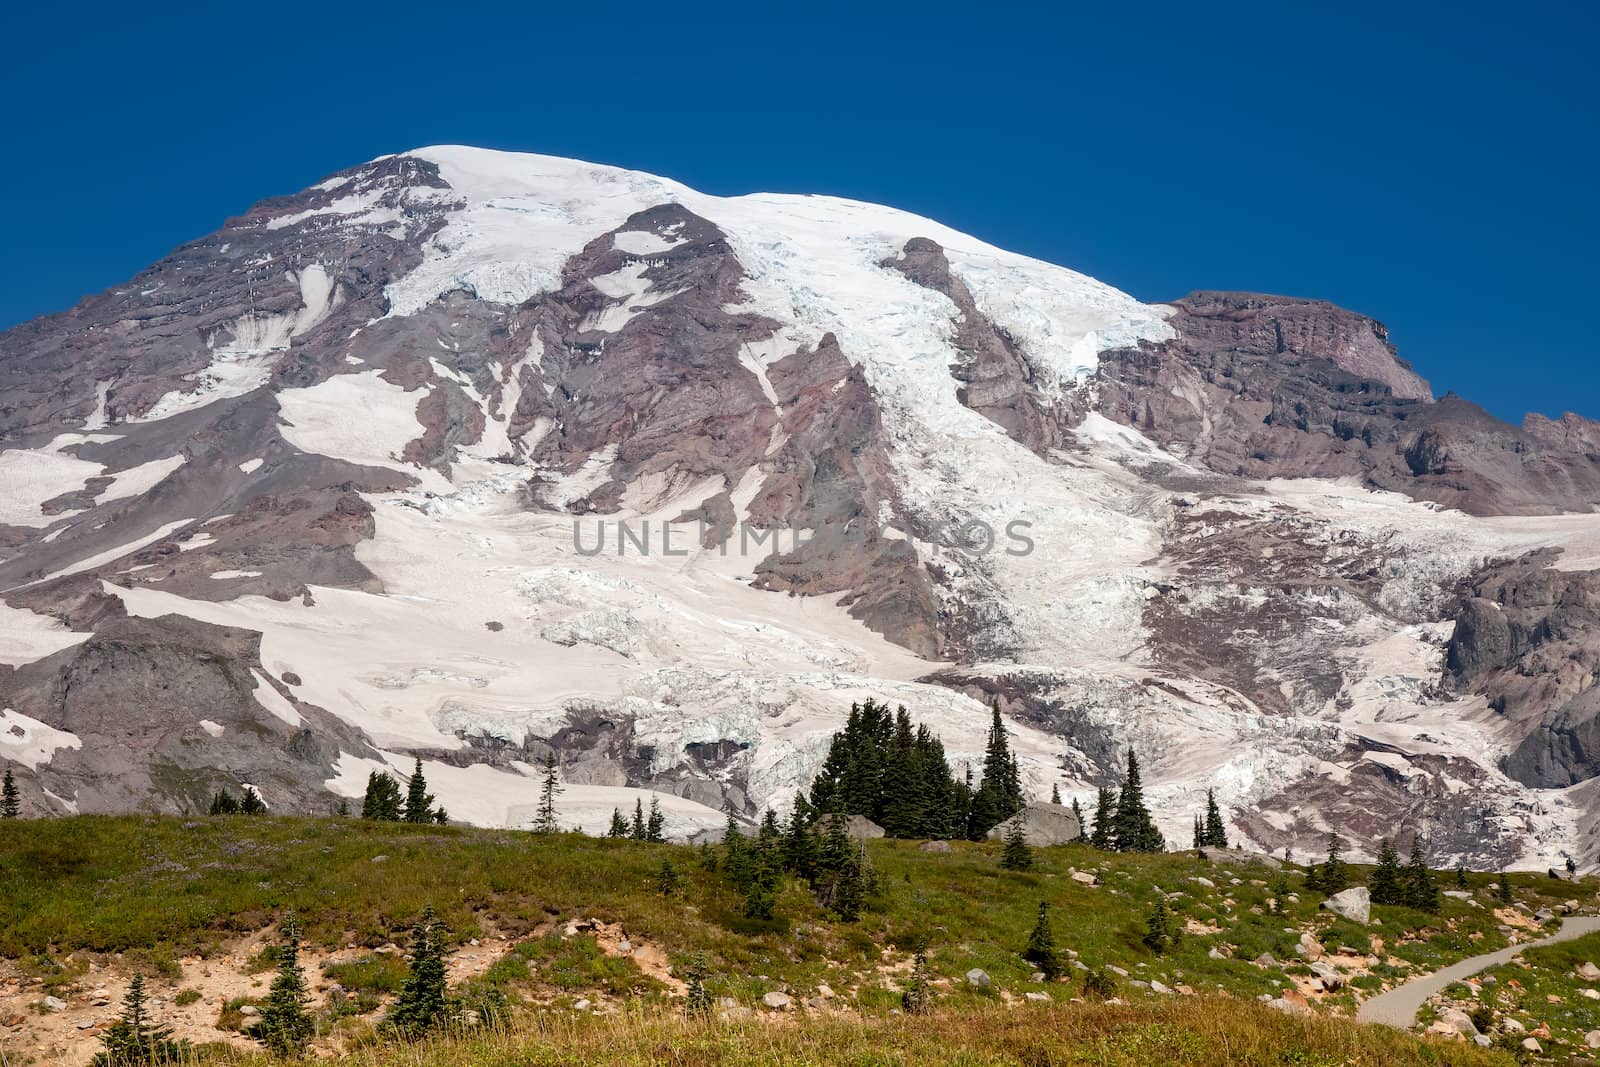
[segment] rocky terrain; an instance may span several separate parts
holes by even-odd
[[[1510,425],[1420,379],[1371,319],[1313,300],[1210,291],[1151,306],[1069,270],[1020,257],[905,212],[821,196],[709,197],[662,178],[565,160],[443,146],[382,158],[257,205],[115,289],[0,335],[0,748],[17,773],[26,813],[200,810],[217,787],[253,784],[275,811],[325,811],[360,792],[370,770],[424,760],[431,785],[456,819],[496,826],[528,822],[545,753],[560,753],[571,821],[593,829],[652,789],[680,835],[786,803],[813,772],[851,701],[871,696],[912,707],[960,762],[981,754],[988,700],[1002,702],[1031,794],[1083,797],[1114,778],[1122,746],[1137,745],[1161,824],[1178,843],[1208,786],[1255,845],[1309,853],[1336,827],[1363,853],[1379,835],[1422,831],[1437,863],[1538,866],[1597,859],[1600,426],[1575,415]]]

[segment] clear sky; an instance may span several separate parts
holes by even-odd
[[[571,156],[653,171],[711,192],[818,191],[891,204],[1095,276],[1149,301],[1203,288],[1251,289],[1325,298],[1376,317],[1440,394],[1449,388],[1508,418],[1569,409],[1600,418],[1600,375],[1595,374],[1600,118],[1596,4],[1188,3],[1003,4],[541,3],[518,3],[13,4],[6,10],[0,196],[7,209],[0,327],[59,309],[117,282],[262,197],[294,191],[372,156],[435,143],[462,143]]]

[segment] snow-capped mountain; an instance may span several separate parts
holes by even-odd
[[[254,785],[276,809],[323,810],[360,792],[371,769],[424,760],[431,786],[455,818],[496,825],[529,821],[545,752],[562,756],[564,821],[594,829],[653,790],[679,835],[790,802],[854,699],[902,702],[962,761],[980,753],[991,699],[1007,713],[1031,791],[1083,795],[1113,777],[1122,745],[1138,747],[1164,829],[1179,844],[1208,786],[1260,848],[1314,850],[1331,827],[1363,845],[1406,828],[1426,832],[1439,860],[1529,864],[1594,857],[1600,744],[1600,426],[1574,416],[1509,427],[1453,395],[1437,401],[1372,321],[1320,302],[1208,292],[1160,306],[897,210],[821,196],[710,197],[663,178],[567,160],[441,146],[379,159],[253,209],[114,290],[0,335],[0,735],[32,811],[196,810],[221,786]]]

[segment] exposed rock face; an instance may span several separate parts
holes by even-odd
[[[1062,805],[1040,802],[1033,802],[1026,805],[1019,816],[1025,841],[1029,845],[1039,847],[1067,844],[1082,837],[1082,828],[1070,808]],[[1002,824],[990,830],[988,837],[993,840],[1003,839],[1009,831],[1009,824]]]
[[[1351,921],[1363,925],[1367,924],[1370,918],[1370,893],[1367,887],[1359,886],[1344,890],[1329,897],[1321,903],[1323,908]]]
[[[528,820],[545,756],[561,759],[570,821],[594,829],[658,795],[674,835],[716,834],[730,811],[750,819],[807,785],[852,699],[900,702],[940,735],[957,770],[980,764],[990,702],[1001,704],[1032,796],[1059,782],[1087,805],[1135,745],[1168,839],[1185,840],[1191,811],[1216,787],[1238,834],[1268,850],[1318,848],[1327,818],[1363,844],[1408,828],[1474,863],[1526,862],[1593,829],[1600,793],[1580,785],[1560,807],[1536,792],[1596,777],[1597,591],[1600,434],[1580,416],[1508,426],[1453,395],[1437,401],[1372,320],[1313,300],[1202,292],[1160,307],[903,213],[821,197],[709,197],[658,177],[557,160],[438,147],[375,161],[252,209],[115,290],[0,335],[0,754],[21,768],[28,811],[196,808],[219,786],[250,781],[276,809],[321,810],[358,792],[368,772],[427,760],[430,784],[457,818],[515,826]]]

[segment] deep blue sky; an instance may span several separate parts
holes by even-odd
[[[1600,22],[1592,3],[1498,5],[1097,3],[1091,7],[932,4],[540,4],[224,4],[12,5],[6,16],[0,192],[6,211],[0,326],[59,309],[111,285],[262,197],[293,191],[372,156],[433,143],[466,143],[579,157],[663,173],[710,192],[813,191],[884,202],[928,215],[1002,245],[1070,266],[1153,301],[1200,288],[1254,289],[1326,298],[1386,321],[1403,354],[1434,382],[1515,420],[1526,410],[1600,412],[1600,375],[1594,375],[1600,87],[1594,53]]]

